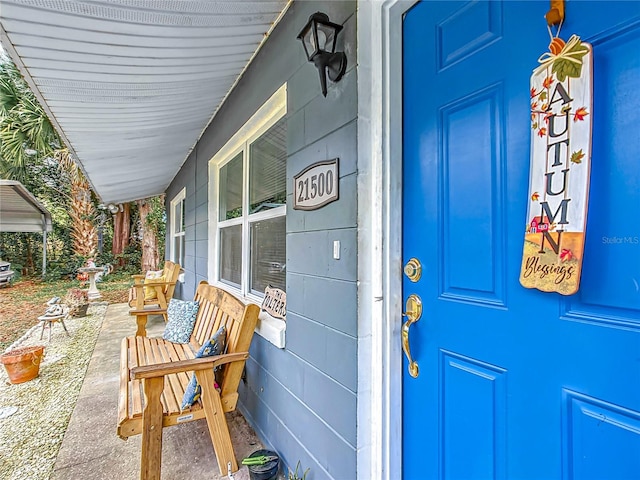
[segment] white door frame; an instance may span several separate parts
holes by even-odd
[[[359,479],[393,480],[402,477],[402,352],[400,339],[402,302],[402,103],[402,16],[417,0],[386,0],[381,1],[360,1],[357,6],[358,84],[358,408],[357,431],[357,475]]]

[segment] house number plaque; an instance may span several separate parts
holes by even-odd
[[[294,176],[294,182],[293,189],[294,201],[293,208],[297,210],[313,210],[318,209],[338,199],[339,195],[338,189],[339,183],[339,170],[338,166],[339,158],[320,162],[313,164]]]

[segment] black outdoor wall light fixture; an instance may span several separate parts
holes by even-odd
[[[325,14],[320,12],[316,12],[309,17],[309,21],[300,33],[297,38],[302,41],[308,60],[314,63],[319,72],[322,92],[325,97],[327,93],[327,76],[333,82],[337,82],[341,79],[345,72],[347,63],[345,52],[335,52],[337,34],[342,30],[342,26],[329,21],[329,17]]]

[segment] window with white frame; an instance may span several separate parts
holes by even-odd
[[[271,286],[285,290],[286,274],[286,173],[287,147],[287,125],[284,116],[287,107],[263,109],[256,114],[258,121],[253,122],[252,130],[233,142],[235,148],[219,158],[216,166],[217,180],[217,200],[216,227],[217,249],[215,253],[217,260],[216,280],[236,289],[244,296],[262,296],[266,287]]]
[[[170,203],[171,209],[171,229],[170,227],[171,238],[170,257],[173,262],[177,263],[184,269],[185,253],[185,209],[186,189],[182,189],[172,200]]]

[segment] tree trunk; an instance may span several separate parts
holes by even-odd
[[[70,216],[72,220],[72,229],[71,236],[73,240],[73,248],[75,253],[85,258],[90,258],[95,254],[97,247],[97,230],[93,223],[94,209],[91,199],[91,193],[89,185],[85,178],[78,175],[77,177],[72,178],[71,191],[71,205]]]
[[[142,250],[141,267],[143,272],[150,270],[156,270],[159,262],[159,257],[157,245],[157,239],[155,233],[147,224],[147,217],[151,209],[150,203],[145,200],[138,200],[137,202],[139,213],[142,232]]]
[[[26,257],[27,261],[26,269],[29,275],[35,271],[35,263],[33,257],[33,252],[31,247],[31,243],[29,234],[25,234],[26,243],[27,259]]]
[[[72,227],[71,236],[73,240],[73,249],[76,254],[88,259],[95,255],[98,244],[98,239],[97,230],[93,222],[95,211],[91,197],[91,191],[89,183],[82,173],[66,148],[56,150],[53,155],[59,163],[61,168],[69,175],[71,189],[70,208],[69,214],[72,221]]]
[[[113,219],[114,223],[114,228],[112,248],[112,255],[118,255],[124,253],[125,248],[129,245],[130,233],[130,203],[124,203],[122,212],[117,212]],[[119,262],[120,266],[124,264],[124,259],[120,257]]]

